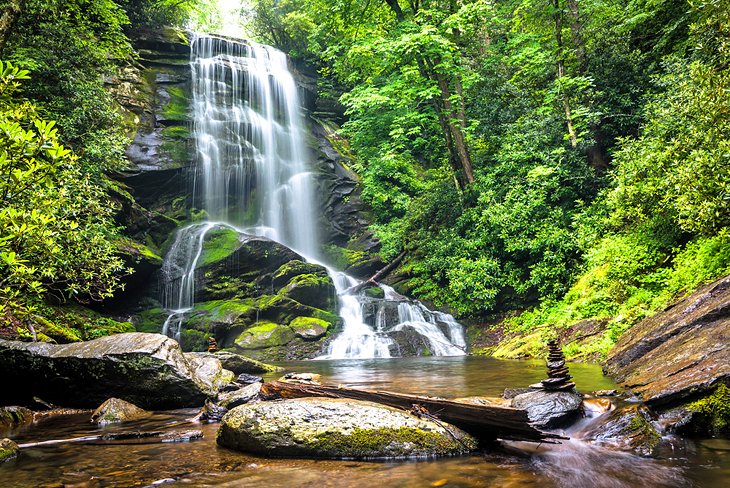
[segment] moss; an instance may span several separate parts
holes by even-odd
[[[185,90],[179,87],[171,86],[165,88],[170,97],[169,101],[162,107],[162,115],[166,120],[183,121],[187,120],[189,117],[189,98]]]
[[[162,130],[162,135],[168,138],[175,139],[182,139],[187,140],[190,136],[190,132],[188,128],[184,126],[172,126],[166,127]]]
[[[630,437],[634,439],[631,443],[638,444],[639,442],[643,444],[648,452],[654,449],[661,441],[661,436],[640,411],[637,411],[628,424],[628,433]]]
[[[309,340],[318,339],[327,334],[331,326],[329,322],[312,317],[297,317],[290,322],[289,326],[298,337]]]
[[[720,433],[730,431],[730,389],[724,384],[720,384],[712,393],[701,399],[687,405],[687,409],[700,413],[703,417],[706,424],[712,433]]]
[[[195,351],[206,351],[208,347],[208,340],[211,334],[193,329],[184,328],[181,332],[180,343],[182,350],[186,352]]]
[[[17,457],[20,450],[17,444],[9,439],[2,439],[0,442],[0,463],[11,460]]]
[[[335,432],[329,432],[318,435],[315,439],[307,443],[307,447],[315,452],[330,453],[335,453],[339,456],[364,458],[371,457],[381,457],[385,451],[388,456],[397,457],[407,456],[416,451],[439,456],[452,454],[456,451],[471,450],[476,449],[476,443],[473,439],[467,438],[462,439],[466,447],[454,439],[438,433],[408,427],[370,430],[357,428],[346,434]]]
[[[531,357],[544,356],[545,344],[547,342],[543,333],[548,331],[538,330],[537,332],[524,336],[518,336],[505,339],[493,350],[492,355],[497,358],[508,359],[517,359]]]
[[[371,298],[382,299],[384,298],[385,294],[384,290],[382,288],[373,286],[374,287],[368,287],[363,289],[363,294],[366,296]]]
[[[167,316],[167,313],[160,308],[154,308],[152,309],[146,310],[140,313],[135,317],[134,324],[135,330],[139,332],[156,333],[161,332],[162,327]]]
[[[282,346],[292,341],[295,337],[293,330],[287,326],[270,322],[258,322],[255,326],[248,329],[241,334],[235,341],[236,346],[243,349],[264,349],[278,346]]]
[[[201,255],[197,263],[198,268],[204,267],[223,260],[227,258],[241,247],[240,234],[236,231],[229,228],[216,228],[211,230],[206,234]]]

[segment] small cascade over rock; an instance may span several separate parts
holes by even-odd
[[[192,224],[179,229],[163,265],[163,307],[167,313],[162,332],[179,340],[183,324],[193,315],[203,313],[196,308],[196,296],[211,299],[211,293],[196,291],[196,284],[208,270],[212,229],[225,228],[237,232],[242,243],[252,235],[266,237],[295,251],[298,258],[320,265],[319,207],[314,189],[316,184],[307,147],[298,91],[285,54],[271,47],[209,35],[195,35],[191,41],[192,97],[193,132],[198,163],[193,189],[194,199],[210,221]],[[332,269],[326,268],[337,290],[342,331],[329,345],[324,358],[383,358],[407,355],[464,355],[465,344],[462,327],[450,315],[429,310],[419,302],[410,301],[382,284],[377,297],[353,290],[358,280]],[[229,313],[226,320],[232,328],[242,327],[252,337],[235,339],[236,346],[253,348],[266,343],[280,347],[297,337],[304,341],[325,340],[330,326],[320,318],[329,299],[315,300],[304,293],[307,284],[314,291],[318,276],[302,275],[283,288],[275,289],[276,277],[271,278],[266,291],[260,279],[249,280],[248,291],[234,294],[241,312],[235,317]],[[295,316],[273,312],[283,304],[295,309],[303,319],[295,323]],[[250,318],[244,311],[251,307],[267,312],[267,317]],[[224,315],[220,307],[208,301],[209,307]],[[230,273],[217,273],[229,277],[233,283],[237,278]],[[254,290],[258,295],[243,296]],[[240,302],[250,298],[257,302]]]

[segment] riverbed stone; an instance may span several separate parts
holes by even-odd
[[[570,422],[579,416],[582,412],[582,405],[583,399],[581,395],[570,392],[555,392],[539,390],[520,394],[512,398],[511,405],[512,407],[526,410],[531,423],[538,428],[553,428],[562,426]]]
[[[235,407],[248,403],[258,398],[262,385],[260,382],[255,382],[231,392],[222,393],[219,397],[219,405],[230,410]]]
[[[20,451],[19,447],[15,442],[10,439],[5,438],[0,440],[0,463],[11,460],[17,457]]]
[[[214,358],[221,362],[222,367],[238,375],[238,381],[240,381],[240,376],[246,374],[256,373],[260,374],[265,373],[272,373],[282,371],[282,368],[264,363],[248,357],[229,351],[218,351],[214,353],[202,352],[189,353],[198,356]]]
[[[369,402],[340,399],[304,398],[303,399],[256,403],[236,407],[224,416],[217,438],[218,445],[250,453],[291,457],[372,459],[417,458],[464,454],[475,449],[478,444],[472,437],[455,427],[418,418],[403,411]]]
[[[604,445],[623,450],[631,451],[644,456],[649,456],[661,440],[661,434],[654,425],[653,415],[646,406],[639,404],[628,404],[620,407],[604,416],[600,417],[592,429],[583,435],[583,440],[589,441],[599,445]]]
[[[141,419],[150,416],[150,413],[129,402],[116,398],[110,398],[97,408],[91,415],[91,422],[101,426],[116,423],[124,422]]]
[[[696,292],[674,303],[659,313],[644,320],[624,333],[609,354],[605,367],[606,372],[624,387],[629,389],[653,407],[669,408],[693,399],[699,395],[712,392],[718,385],[730,383],[730,275],[701,288]]]
[[[5,402],[29,403],[35,395],[53,404],[71,407],[94,408],[110,397],[117,397],[149,409],[177,408],[202,405],[206,398],[215,396],[222,380],[234,374],[224,372],[218,360],[212,358],[205,363],[192,361],[184,355],[176,341],[160,334],[124,333],[85,342],[58,345],[0,340],[0,368],[3,372],[3,380],[16,386],[4,390]]]

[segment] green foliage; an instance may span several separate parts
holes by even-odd
[[[59,143],[59,136],[54,122],[41,119],[32,103],[18,99],[19,80],[27,79],[29,73],[8,63],[0,63],[0,229],[0,310],[0,315],[25,321],[34,311],[38,298],[50,293],[59,299],[98,300],[108,297],[120,286],[119,275],[124,269],[112,243],[118,233],[112,222],[113,211],[107,196],[82,170],[79,158]]]

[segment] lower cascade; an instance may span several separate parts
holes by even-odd
[[[309,161],[297,88],[283,53],[271,47],[206,35],[195,35],[191,42],[194,135],[198,160],[193,196],[210,220],[189,225],[178,230],[163,265],[163,307],[168,314],[161,332],[179,340],[183,324],[195,304],[196,274],[207,234],[213,229],[228,228],[241,234],[266,237],[290,248],[310,262],[319,264],[318,208],[314,190],[316,183]],[[410,300],[382,284],[376,298],[358,290],[359,280],[326,266],[337,292],[342,329],[317,359],[384,358],[412,355],[456,356],[466,354],[463,328],[448,314],[431,311],[419,302]]]

